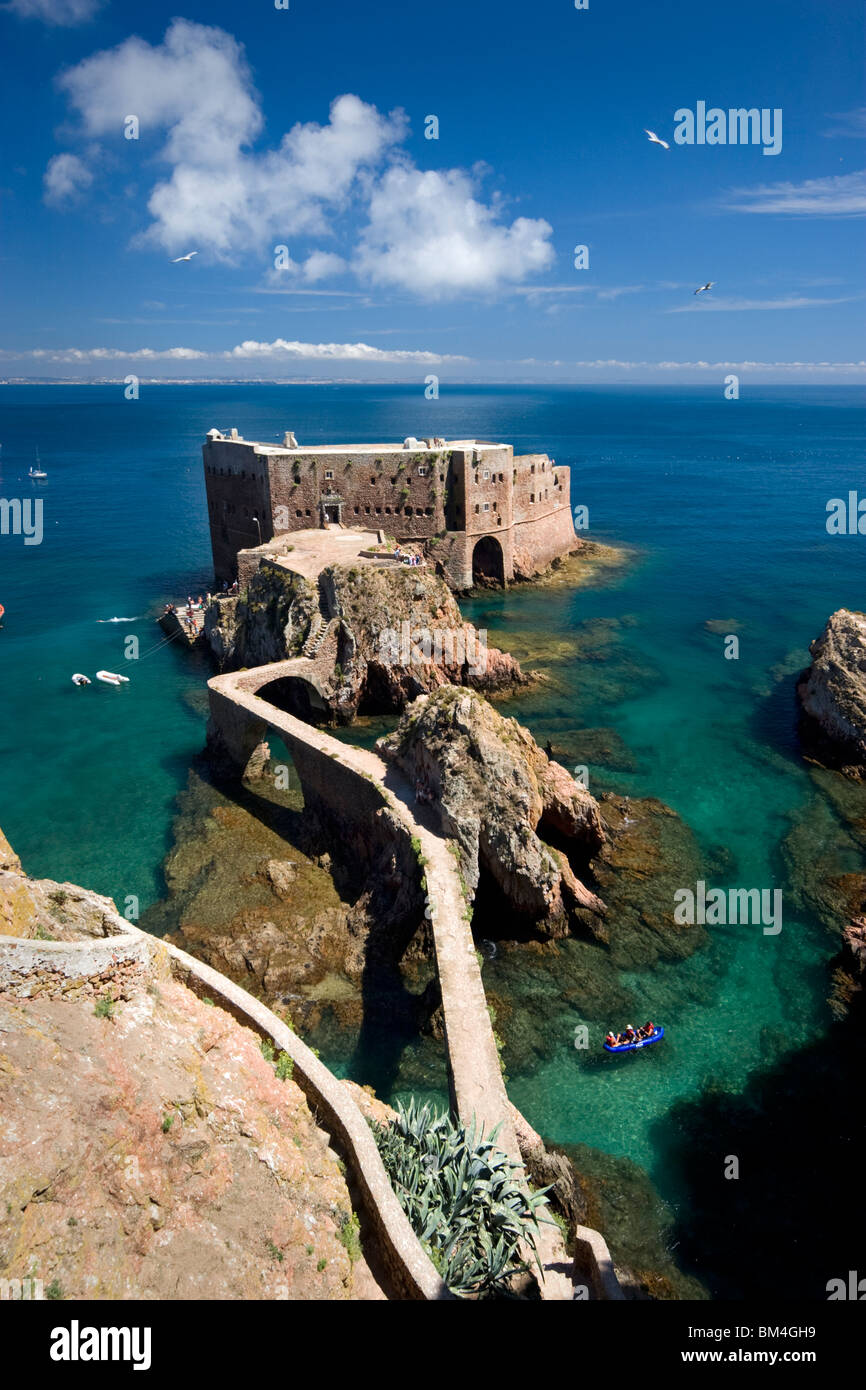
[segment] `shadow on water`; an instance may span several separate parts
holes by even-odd
[[[866,1048],[866,1010],[832,1026],[826,1036],[753,1077],[740,1095],[706,1090],[700,1099],[676,1105],[652,1133],[659,1153],[655,1186],[678,1209],[675,1230],[679,1267],[702,1278],[715,1297],[726,1299],[825,1299],[827,1281],[862,1266],[864,1226],[858,1179],[864,1134],[860,1096]],[[724,1176],[733,1159],[738,1162],[738,1178]]]

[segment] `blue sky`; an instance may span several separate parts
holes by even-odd
[[[396,0],[290,0],[286,11],[264,0],[133,4],[116,0],[12,0],[0,7],[4,76],[0,97],[4,135],[0,198],[0,378],[68,378],[411,379],[670,382],[720,380],[727,369],[761,381],[856,381],[864,379],[866,109],[863,0],[593,1],[582,11],[570,0],[442,0],[425,5]],[[675,111],[714,108],[782,109],[781,150],[767,155],[760,144],[675,144]],[[589,268],[574,268],[576,245],[589,247]],[[139,139],[123,138],[126,117],[137,116]],[[439,139],[424,139],[428,116],[437,116]],[[646,139],[645,126],[670,144],[669,150]]]

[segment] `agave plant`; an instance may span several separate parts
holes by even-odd
[[[522,1252],[528,1250],[537,1258],[536,1240],[540,1210],[547,1205],[546,1190],[530,1192],[517,1164],[496,1146],[499,1127],[487,1138],[476,1135],[474,1123],[469,1129],[427,1104],[418,1104],[413,1097],[405,1107],[401,1102],[392,1125],[372,1124],[378,1147],[401,1205],[445,1282],[455,1292],[489,1298],[505,1292],[514,1277],[528,1268]]]

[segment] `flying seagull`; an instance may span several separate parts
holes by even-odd
[[[658,136],[652,131],[644,128],[646,134],[650,142],[658,144],[666,150],[670,148],[669,144]]]
[[[185,255],[173,259],[172,263],[176,263],[190,261],[199,252],[193,251]]]
[[[708,282],[694,291],[694,294],[697,295],[710,290],[716,282]]]

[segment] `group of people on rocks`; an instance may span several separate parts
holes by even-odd
[[[623,1033],[616,1034],[609,1030],[604,1041],[610,1046],[620,1046],[648,1039],[655,1031],[655,1026],[653,1022],[649,1021],[636,1030],[629,1023]]]
[[[205,608],[210,604],[214,597],[209,590],[205,595],[200,594],[196,600],[191,594],[187,596],[186,607],[179,608],[175,604],[168,602],[164,605],[163,616],[174,615],[190,634],[194,635],[203,628],[204,612]],[[230,585],[227,580],[223,582],[221,597],[237,595],[239,589],[237,579]]]
[[[394,552],[395,556],[400,560],[402,564],[409,566],[426,566],[427,562],[425,557],[408,551],[404,551],[398,544]]]

